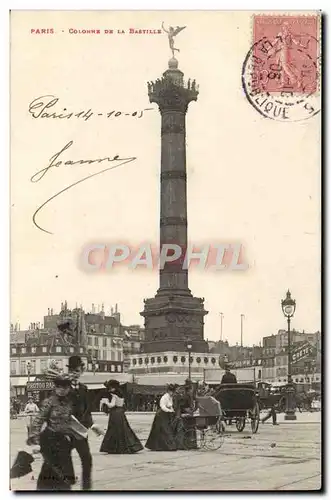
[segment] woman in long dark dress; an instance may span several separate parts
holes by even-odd
[[[75,476],[71,456],[71,437],[72,433],[70,427],[72,410],[71,405],[67,397],[69,392],[71,383],[70,379],[63,375],[59,375],[54,381],[55,388],[52,396],[44,401],[39,414],[32,423],[30,435],[28,441],[28,445],[40,445],[40,451],[43,457],[43,464],[37,482],[37,490],[56,491],[63,491],[71,489],[71,485],[75,483]],[[46,428],[41,432],[42,427],[45,422],[47,424]]]
[[[167,388],[167,392],[161,397],[159,404],[159,408],[156,413],[149,436],[146,443],[145,447],[153,451],[177,451],[177,444],[175,434],[175,417],[173,403],[173,397],[175,390],[175,386],[170,384]]]
[[[100,452],[104,452],[110,454],[131,454],[136,453],[142,450],[143,446],[138,438],[130,426],[125,415],[124,400],[123,395],[121,391],[119,382],[115,380],[110,380],[104,384],[109,392],[109,399],[105,403],[108,408],[109,416],[108,427],[100,448]]]

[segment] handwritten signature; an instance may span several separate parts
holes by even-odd
[[[102,174],[108,171],[119,167],[131,162],[135,161],[138,157],[132,157],[122,158],[118,155],[111,157],[105,157],[94,159],[66,160],[59,160],[60,156],[73,145],[73,141],[71,140],[58,152],[56,153],[50,158],[48,166],[40,170],[33,175],[30,180],[35,183],[40,181],[52,168],[58,167],[89,164],[100,164],[104,162],[115,162],[115,164],[100,171],[89,175],[67,186],[52,196],[41,205],[37,209],[34,213],[32,219],[35,226],[42,231],[52,235],[53,233],[41,227],[36,221],[36,216],[46,205],[63,193],[77,185],[89,179]]]
[[[139,118],[143,116],[145,111],[151,111],[155,108],[148,108],[138,111],[128,112],[112,110],[100,113],[94,111],[90,108],[87,110],[83,110],[76,112],[72,111],[70,112],[65,107],[60,111],[53,109],[49,112],[50,108],[53,108],[59,102],[59,98],[53,95],[46,95],[35,98],[29,105],[28,111],[34,119],[43,118],[64,119],[79,118],[85,121],[89,120],[92,116],[96,117],[117,118],[121,116],[129,116]]]

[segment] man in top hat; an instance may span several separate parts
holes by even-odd
[[[83,372],[84,368],[84,364],[80,356],[73,355],[69,359],[68,369],[71,380],[71,389],[68,396],[71,402],[73,414],[80,423],[88,429],[91,428],[98,434],[102,433],[98,427],[94,424],[90,409],[87,386],[79,382],[79,379]],[[76,448],[82,463],[82,490],[91,490],[91,481],[92,459],[89,447],[88,439],[79,439],[73,438],[73,448]]]

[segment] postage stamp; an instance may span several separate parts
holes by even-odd
[[[285,121],[300,121],[316,115],[320,110],[320,59],[320,42],[319,38],[320,26],[320,16],[288,16],[256,15],[253,19],[253,44],[244,61],[242,73],[243,88],[247,98],[259,113],[268,118]]]

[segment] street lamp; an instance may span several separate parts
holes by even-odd
[[[186,344],[186,346],[188,353],[188,367],[189,371],[188,378],[190,382],[191,380],[191,355],[192,347],[192,343],[189,339]]]
[[[294,315],[296,307],[296,302],[292,298],[289,289],[286,294],[286,298],[281,301],[281,305],[284,315],[287,319],[288,333],[288,383],[286,388],[287,398],[286,407],[285,420],[296,420],[295,409],[294,387],[293,386],[291,368],[291,319]]]
[[[219,312],[219,314],[221,319],[221,323],[220,338],[221,343],[223,339],[223,320],[224,314],[221,312]]]

